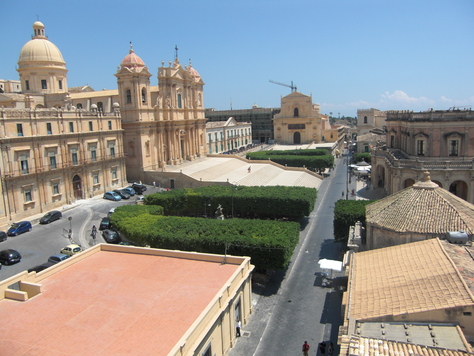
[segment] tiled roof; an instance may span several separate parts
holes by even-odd
[[[462,351],[431,347],[421,346],[413,344],[363,337],[351,336],[348,355],[353,356],[391,356],[395,355],[400,356],[461,356],[472,355],[472,353]]]
[[[397,232],[410,232],[424,234],[433,234],[442,235],[449,231],[465,231],[470,235],[474,234],[474,205],[460,198],[430,181],[428,176],[427,180],[421,181],[412,186],[366,206],[366,221],[373,225]]]
[[[465,282],[469,288],[472,294],[474,294],[474,246],[452,244],[445,240],[442,241],[440,241],[444,249],[448,255],[453,261],[455,265],[462,277]]]
[[[422,241],[373,250],[354,254],[351,268],[349,317],[359,320],[366,320],[377,317],[415,313],[461,306],[474,305],[474,298],[452,261],[447,255],[438,239],[430,239]]]

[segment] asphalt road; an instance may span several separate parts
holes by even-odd
[[[83,248],[87,248],[96,243],[104,242],[101,235],[100,231],[98,231],[95,242],[92,238],[91,230],[94,223],[98,228],[102,217],[105,217],[111,208],[127,204],[135,204],[136,196],[132,197],[128,200],[123,200],[116,202],[103,199],[101,195],[91,199],[82,200],[71,206],[66,206],[65,209],[56,209],[62,211],[63,215],[62,219],[55,221],[50,224],[43,225],[39,224],[33,224],[32,230],[17,236],[8,237],[7,241],[0,242],[0,250],[9,249],[15,249],[21,254],[22,258],[20,262],[14,265],[2,266],[0,273],[0,280],[3,280],[16,274],[33,267],[46,262],[51,255],[59,253],[61,249],[71,243],[68,237],[68,230],[72,228],[72,242],[80,244]],[[147,194],[154,192],[153,188],[149,188],[144,194]]]
[[[337,159],[337,164],[330,176],[323,181],[318,191],[318,196],[315,208],[304,224],[306,224],[301,232],[300,240],[287,270],[274,273],[265,287],[260,290],[254,290],[254,311],[248,324],[242,327],[242,336],[238,339],[234,348],[229,352],[229,356],[264,356],[273,355],[277,356],[302,355],[301,347],[305,340],[311,345],[310,355],[319,355],[318,343],[324,340],[328,344],[331,340],[336,346],[338,329],[342,322],[341,311],[342,291],[347,279],[336,272],[333,287],[323,287],[321,271],[317,262],[323,258],[341,261],[343,245],[333,239],[333,212],[335,202],[342,198],[342,193],[353,187],[347,183],[347,166],[342,159]],[[337,345],[334,355],[338,354]]]

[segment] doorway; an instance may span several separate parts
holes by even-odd
[[[300,144],[301,142],[301,134],[299,132],[295,132],[293,135],[293,138],[294,144]]]
[[[73,194],[75,199],[82,199],[83,197],[82,186],[82,182],[81,178],[77,175],[75,175],[72,180],[73,190]]]

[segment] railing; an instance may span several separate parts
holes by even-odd
[[[474,169],[474,160],[470,158],[460,157],[450,157],[449,159],[442,157],[428,157],[410,156],[398,149],[388,149],[384,150],[380,149],[374,149],[373,154],[377,157],[385,157],[392,167],[399,168],[429,169],[434,170],[444,170],[448,169],[453,170],[459,170]]]
[[[93,159],[93,158],[82,159],[75,161],[69,161],[61,163],[56,163],[56,166],[52,169],[51,165],[47,164],[43,166],[33,167],[28,167],[27,171],[21,168],[17,169],[7,172],[3,172],[2,177],[5,178],[11,178],[41,173],[51,171],[75,167],[83,165],[96,164],[105,161],[125,158],[125,154],[116,154],[114,155],[107,155],[103,157]]]

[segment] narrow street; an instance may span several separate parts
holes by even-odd
[[[322,277],[318,262],[322,258],[342,260],[342,245],[333,240],[333,211],[335,202],[340,199],[343,193],[356,188],[355,179],[347,186],[347,166],[343,157],[336,160],[336,166],[329,177],[325,178],[320,187],[315,207],[301,233],[300,243],[295,251],[287,271],[276,272],[262,290],[254,290],[254,312],[248,324],[242,327],[243,336],[237,340],[236,345],[230,352],[230,356],[300,355],[303,342],[307,340],[311,347],[310,354],[316,355],[318,343],[324,340],[327,344],[331,341],[336,345],[338,329],[342,321],[340,309],[342,293],[339,288],[321,287]],[[336,278],[335,283],[343,284],[344,278]],[[335,355],[339,352],[336,346]]]

